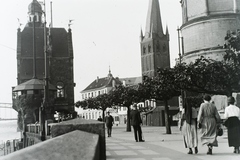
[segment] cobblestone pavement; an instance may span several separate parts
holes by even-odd
[[[233,148],[228,147],[227,136],[227,130],[224,131],[224,135],[218,138],[219,143],[219,147],[213,148],[213,155],[206,155],[207,150],[206,146],[202,146],[199,142],[198,149],[199,147],[199,154],[187,155],[188,150],[184,146],[181,133],[176,126],[171,127],[173,133],[169,135],[165,134],[165,127],[153,127],[143,126],[142,128],[144,136],[145,142],[135,142],[133,132],[126,132],[126,128],[124,124],[119,126],[113,126],[112,137],[106,137],[106,150],[107,160],[240,160],[240,155],[232,154]]]

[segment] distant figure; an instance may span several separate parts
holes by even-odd
[[[130,117],[131,123],[133,127],[134,131],[134,135],[136,142],[144,142],[143,138],[142,137],[142,133],[141,126],[140,126],[142,123],[141,116],[140,118],[140,113],[137,109],[137,105],[135,102],[133,105],[133,110],[131,112]]]
[[[108,110],[107,115],[105,118],[105,121],[107,128],[108,137],[111,137],[112,129],[112,128],[114,121],[113,117],[111,116],[109,111]]]
[[[96,120],[100,121],[104,121],[103,120],[100,115],[99,118]]]
[[[229,106],[225,108],[225,112],[224,117],[226,119],[225,123],[224,123],[228,130],[228,141],[229,147],[234,147],[234,153],[240,154],[239,148],[240,144],[240,120],[239,122],[240,116],[240,109],[236,106],[234,105],[235,101],[234,97],[230,97],[229,96],[228,101]]]
[[[206,95],[203,97],[204,103],[201,104],[200,107],[197,120],[198,122],[198,128],[200,128],[201,140],[202,145],[206,145],[208,146],[208,150],[207,154],[212,154],[212,147],[215,146],[217,147],[218,146],[217,135],[216,133],[217,129],[217,123],[219,123],[221,119],[220,118],[219,114],[216,107],[213,103],[210,102],[211,98],[211,96],[210,95]]]

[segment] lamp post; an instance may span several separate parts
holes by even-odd
[[[184,49],[183,46],[184,48],[183,43],[183,37],[180,37],[180,29],[178,26],[177,30],[178,34],[178,40],[179,54],[178,53],[179,57],[179,64],[183,63],[182,62],[182,57],[184,53]],[[184,90],[181,89],[181,94],[182,106],[183,108],[184,102]],[[181,52],[181,47],[180,43],[182,43],[182,55]]]
[[[49,101],[49,84],[48,73],[47,52],[48,54],[47,47],[47,38],[46,21],[46,9],[45,0],[44,1],[43,3],[44,7],[44,12],[43,10],[44,18],[44,64],[45,73],[44,82],[44,97],[42,105],[40,109],[41,121],[41,131],[40,136],[41,134],[41,139],[43,142],[46,138],[46,130],[45,126],[46,116],[46,109],[48,109]]]

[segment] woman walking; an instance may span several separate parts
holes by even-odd
[[[234,153],[235,153],[239,154],[240,138],[240,120],[239,122],[240,116],[240,109],[236,106],[234,105],[235,101],[234,97],[230,97],[229,96],[228,101],[229,106],[225,108],[225,112],[224,116],[226,120],[225,123],[226,126],[228,130],[228,141],[229,147],[234,147]]]
[[[204,103],[201,104],[200,107],[197,120],[198,122],[198,128],[201,128],[200,132],[201,134],[201,141],[202,145],[206,145],[208,146],[208,150],[207,154],[212,154],[212,148],[213,146],[217,147],[218,145],[216,132],[217,128],[217,123],[220,122],[220,117],[216,107],[213,103],[210,102],[211,98],[211,96],[210,95],[206,95],[202,98],[204,99]]]
[[[186,105],[182,112],[182,116],[180,124],[181,124],[180,129],[182,131],[184,142],[186,148],[189,148],[188,154],[193,154],[192,148],[194,148],[195,154],[199,153],[198,152],[198,147],[197,149],[198,144],[197,127],[197,109],[193,107],[188,107],[188,105]]]

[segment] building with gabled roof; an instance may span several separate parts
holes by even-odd
[[[114,78],[109,69],[109,74],[105,77],[101,78],[97,77],[97,79],[96,79],[82,91],[81,92],[82,97],[81,95],[82,100],[90,98],[96,97],[101,94],[108,93],[117,85],[123,84],[122,83],[118,77]]]
[[[105,94],[109,93],[116,86],[121,84],[127,87],[136,85],[142,82],[142,77],[133,77],[123,78],[113,77],[110,70],[109,69],[109,73],[106,77],[100,78],[98,77],[93,81],[82,91],[81,92],[81,99],[83,100],[85,99],[97,97],[98,95]],[[106,112],[107,111],[111,112],[111,114],[113,117],[116,125],[120,123],[126,123],[127,115],[127,108],[125,107],[121,107],[115,106],[112,108],[107,108]],[[79,111],[79,116],[84,118],[87,119],[95,119],[95,120],[100,116],[102,116],[102,110],[92,109],[86,109],[81,111]],[[79,109],[76,108],[76,110],[79,110]]]

